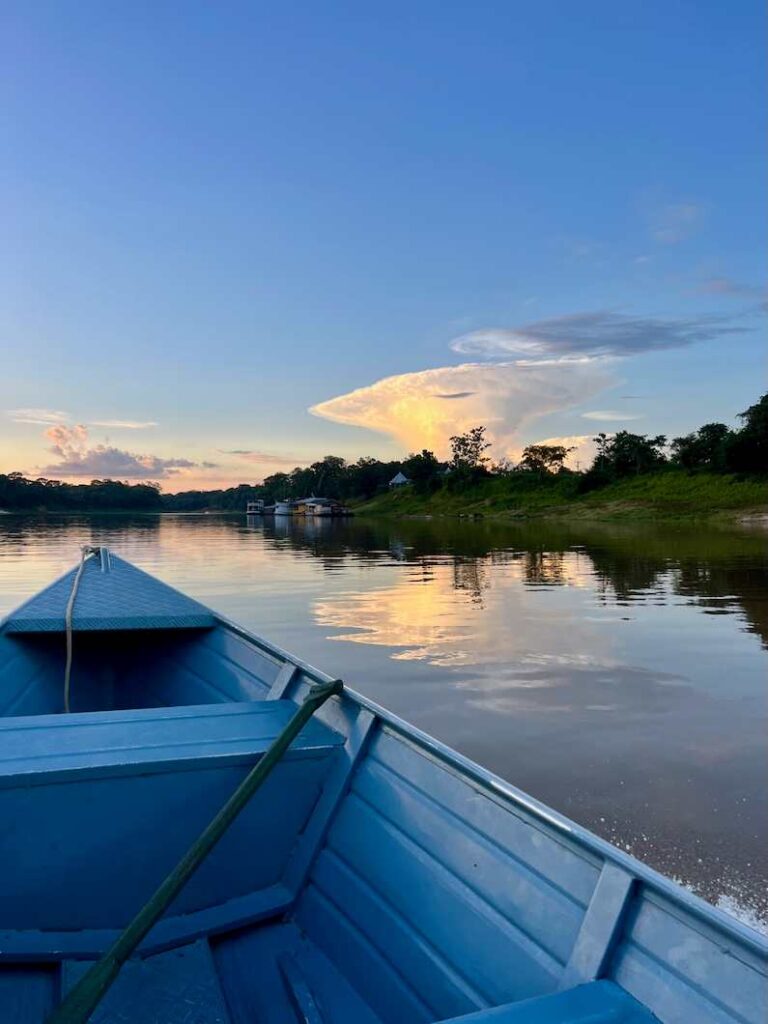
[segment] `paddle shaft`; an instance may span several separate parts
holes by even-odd
[[[46,1024],[85,1024],[114,981],[123,965],[178,895],[190,878],[270,774],[290,745],[317,709],[331,697],[342,692],[343,685],[340,679],[313,686],[286,726],[178,863],[105,954],[87,970],[71,989],[47,1020]]]

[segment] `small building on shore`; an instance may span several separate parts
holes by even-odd
[[[400,487],[410,483],[409,479],[401,470],[389,481],[389,487],[392,488]]]

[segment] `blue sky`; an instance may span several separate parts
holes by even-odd
[[[107,475],[159,479],[167,489],[252,480],[324,454],[396,456],[478,422],[489,423],[497,455],[514,454],[524,442],[620,429],[675,435],[714,418],[729,421],[764,390],[765,172],[762,4],[709,2],[368,3],[7,2],[0,12],[2,102],[0,320],[4,372],[0,377],[0,469],[82,478]]]

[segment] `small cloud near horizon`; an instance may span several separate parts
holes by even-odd
[[[188,469],[216,467],[214,463],[198,463],[185,458],[165,458],[151,454],[135,453],[109,445],[100,444],[89,447],[89,432],[85,425],[79,424],[72,426],[58,424],[49,427],[44,434],[52,443],[49,451],[59,461],[39,468],[39,475],[61,477],[107,478],[121,480],[164,480]]]

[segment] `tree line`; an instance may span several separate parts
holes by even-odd
[[[267,476],[261,484],[244,484],[221,490],[194,490],[171,494],[162,493],[159,484],[150,482],[134,484],[110,480],[95,480],[88,484],[71,484],[47,478],[30,479],[20,473],[0,474],[0,510],[104,511],[242,511],[249,500],[262,499],[268,503],[313,495],[332,497],[344,502],[366,500],[387,491],[391,479],[401,471],[415,490],[427,494],[443,488],[455,493],[469,488],[484,479],[494,477],[541,479],[572,473],[565,464],[572,449],[559,445],[529,445],[516,465],[506,460],[494,464],[487,453],[490,447],[483,425],[450,438],[451,458],[443,462],[427,448],[402,460],[385,461],[365,456],[352,463],[332,454],[310,465]],[[579,491],[591,490],[628,477],[671,469],[752,475],[768,473],[768,393],[739,415],[740,426],[733,429],[722,423],[707,423],[689,434],[668,440],[665,435],[648,436],[621,430],[611,436],[601,432],[594,439],[598,451],[591,466],[577,475]]]

